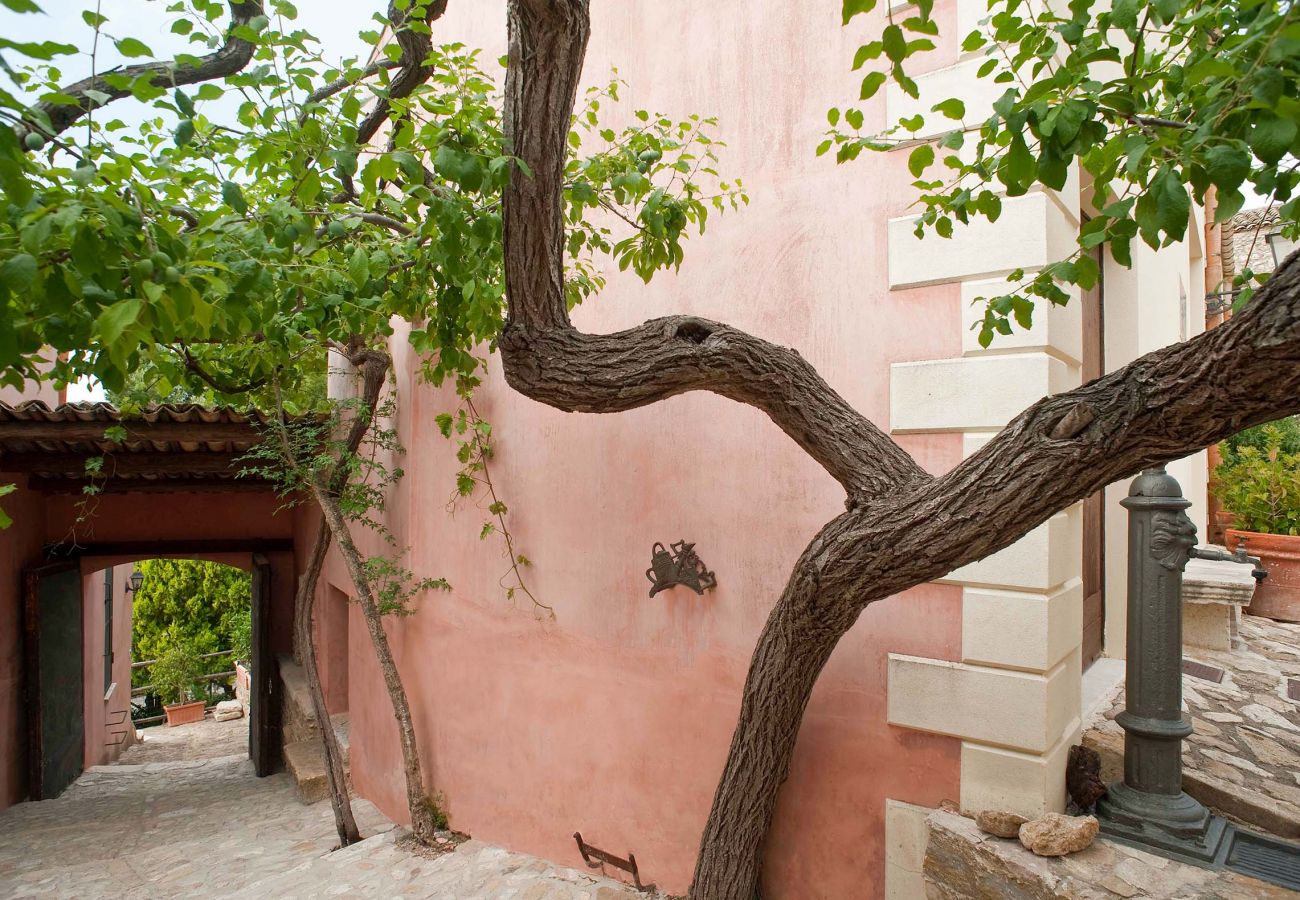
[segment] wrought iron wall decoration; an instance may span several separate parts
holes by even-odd
[[[648,595],[653,598],[658,592],[677,585],[682,585],[690,588],[700,595],[716,586],[716,578],[713,572],[708,570],[694,550],[694,544],[681,540],[671,545],[671,551],[658,542],[653,545],[651,567],[646,570],[646,576],[652,585]]]

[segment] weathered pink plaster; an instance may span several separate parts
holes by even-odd
[[[103,765],[115,761],[130,741],[120,733],[133,731],[129,716],[131,684],[131,598],[125,587],[134,567],[131,562],[113,565],[112,691],[104,684],[105,616],[104,567],[87,572],[87,565],[83,564],[83,659],[85,766]]]
[[[25,476],[0,474],[0,484],[15,483],[20,489],[0,500],[0,504],[16,524],[0,532],[0,809],[23,799],[26,791],[27,732],[23,701],[24,672],[23,667],[23,569],[40,554],[44,521],[43,498],[25,489]]]
[[[453,825],[485,840],[581,866],[571,833],[616,852],[635,851],[644,873],[670,892],[684,892],[738,709],[740,690],[756,637],[795,559],[819,527],[844,507],[839,487],[758,411],[706,394],[690,394],[619,416],[566,415],[524,399],[501,383],[497,361],[475,404],[495,428],[494,482],[507,504],[518,549],[534,561],[529,584],[556,617],[541,616],[523,595],[507,601],[502,581],[508,566],[500,540],[477,538],[486,514],[474,501],[445,512],[454,484],[454,446],[437,435],[432,417],[457,406],[452,394],[420,384],[401,333],[394,343],[406,480],[390,501],[390,522],[417,575],[448,577],[455,590],[422,597],[416,615],[387,625],[412,703],[431,787],[442,795]],[[724,0],[668,15],[661,3],[595,3],[594,34],[584,80],[601,83],[615,64],[627,82],[624,118],[639,106],[672,114],[718,114],[727,148],[721,169],[744,177],[753,201],[746,212],[710,220],[707,235],[691,240],[685,266],[645,287],[634,276],[612,273],[609,289],[574,314],[581,328],[612,331],[664,313],[688,313],[723,320],[800,351],[857,409],[887,425],[890,362],[960,355],[956,286],[887,291],[885,221],[904,213],[914,194],[901,156],[866,159],[849,168],[814,156],[828,107],[856,97],[858,79],[848,67],[865,26],[841,30],[838,1],[793,6]],[[885,797],[928,805],[958,794],[959,742],[886,724],[886,653],[956,659],[960,650],[960,590],[929,584],[870,607],[835,652],[814,693],[767,850],[766,897],[874,897],[883,894]],[[394,719],[354,605],[348,676],[353,781],[359,792],[399,819],[406,818]],[[718,590],[701,597],[681,588],[646,598],[651,544],[689,539],[718,577]],[[455,4],[436,28],[438,39],[482,46],[489,61],[504,51],[504,14],[499,4]],[[961,457],[959,435],[930,435],[901,440],[930,470],[945,470]],[[326,581],[351,594],[340,559],[330,556]],[[883,123],[883,107],[874,101],[867,121]]]

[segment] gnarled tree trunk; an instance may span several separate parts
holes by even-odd
[[[306,676],[321,736],[326,763],[326,773],[336,827],[342,847],[361,840],[351,805],[347,780],[337,736],[332,727],[319,675],[312,624],[315,602],[315,590],[330,543],[330,532],[323,518],[319,524],[306,571],[300,578],[295,600],[294,632],[299,658]]]
[[[979,451],[944,476],[933,478],[883,432],[844,402],[795,351],[775,346],[720,323],[689,317],[667,317],[615,334],[589,335],[572,328],[564,301],[563,171],[567,134],[589,30],[589,0],[510,0],[505,123],[508,144],[533,174],[514,173],[503,200],[508,318],[500,343],[506,377],[513,389],[558,409],[596,413],[628,410],[688,391],[706,390],[761,409],[840,483],[847,493],[846,512],[827,524],[803,552],[758,641],[742,696],[741,713],[702,839],[692,890],[694,900],[751,900],[757,887],[763,844],[811,689],[835,646],[867,605],[1005,548],[1055,513],[1116,480],[1198,450],[1250,425],[1300,411],[1300,257],[1293,256],[1258,293],[1251,307],[1214,331],[1144,356],[1128,366],[1076,389],[1033,404]]]

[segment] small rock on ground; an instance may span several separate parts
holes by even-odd
[[[1093,842],[1099,830],[1098,820],[1092,816],[1072,817],[1054,813],[1050,813],[1022,825],[1019,830],[1019,838],[1022,845],[1039,856],[1062,856],[1085,849]]]

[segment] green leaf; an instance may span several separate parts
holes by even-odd
[[[908,158],[908,168],[913,176],[919,178],[927,167],[935,160],[935,154],[933,146],[929,144],[921,144],[912,150]]]
[[[864,115],[861,110],[850,108],[845,113],[845,120],[850,126],[856,130],[860,130],[864,123]]]
[[[842,17],[843,24],[847,24],[854,17],[861,14],[869,12],[875,8],[876,4],[876,0],[843,0],[842,9]]]
[[[887,81],[887,76],[884,72],[872,72],[865,76],[861,84],[860,99],[866,100],[874,96]]]
[[[131,58],[149,56],[154,55],[149,47],[137,39],[128,37],[114,42],[119,53],[126,57]]]
[[[119,340],[125,330],[138,320],[143,307],[142,301],[138,299],[129,299],[113,304],[102,311],[95,321],[95,328],[102,342],[106,344],[114,344]]]
[[[248,210],[248,205],[242,190],[237,183],[228,180],[221,183],[221,193],[223,202],[240,215],[246,214]]]
[[[1233,145],[1219,145],[1210,149],[1206,155],[1206,170],[1212,182],[1221,189],[1235,189],[1243,182],[1250,170],[1251,158],[1243,148]]]
[[[889,24],[882,33],[882,42],[885,55],[894,63],[900,62],[907,57],[907,42],[900,26]]]
[[[957,120],[962,120],[965,116],[965,105],[959,98],[948,98],[936,104],[932,108],[933,111],[938,112],[950,119]]]
[[[854,71],[858,70],[867,61],[878,58],[883,51],[883,44],[879,41],[873,41],[860,47],[855,54],[852,67]]]
[[[1297,136],[1297,124],[1294,120],[1281,118],[1265,112],[1256,122],[1248,138],[1248,144],[1260,160],[1271,165],[1276,163],[1287,153]]]
[[[16,294],[28,291],[34,284],[38,275],[38,266],[36,258],[26,252],[21,252],[12,256],[0,265],[0,283]]]
[[[107,17],[97,12],[90,10],[83,10],[81,14],[83,20],[90,28],[98,29],[108,21]]]
[[[348,264],[348,270],[349,276],[357,289],[363,288],[369,279],[370,271],[369,257],[364,248],[356,247],[350,257]]]

